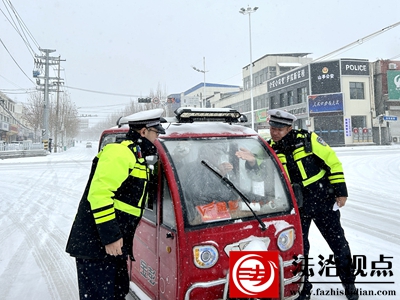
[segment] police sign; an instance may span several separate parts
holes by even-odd
[[[341,60],[341,74],[344,75],[369,75],[369,62],[364,60],[351,61],[347,60]]]

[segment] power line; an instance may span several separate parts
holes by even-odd
[[[10,0],[8,0],[9,4],[18,20],[21,25],[22,22],[23,26],[23,29],[24,27],[26,31],[29,35],[29,36],[35,44],[38,50],[40,47],[38,43],[22,19],[16,10],[13,5],[12,5]]]
[[[116,96],[129,97],[142,97],[139,95],[125,94],[115,93],[100,91],[98,91],[86,89],[76,87],[68,86],[64,86],[64,87],[76,90],[80,90],[81,91],[94,93],[110,95]]]
[[[400,57],[400,54],[399,54],[395,56],[389,59],[389,60],[393,60]]]
[[[38,44],[33,36],[12,4],[10,0],[3,0],[3,3],[10,17],[9,19],[4,11],[0,9],[3,14],[14,29],[22,39],[32,57],[34,57],[35,52],[31,46],[25,32],[27,32],[32,41],[38,46]],[[21,71],[28,79],[31,83],[35,84],[31,78],[25,72],[17,62],[6,46],[2,39],[0,39],[1,43],[8,53],[14,62]],[[15,18],[14,19],[12,14],[13,13]],[[9,8],[12,10],[12,13],[10,11]]]
[[[31,55],[32,56],[34,56],[35,51],[34,51],[29,42],[25,34],[24,27],[32,39],[36,42],[32,35],[30,33],[26,26],[21,19],[13,6],[10,1],[8,4],[12,10],[18,22],[20,28],[19,29],[11,13],[7,7],[7,5],[4,0],[3,1],[3,2],[11,19],[11,20],[7,17],[3,10],[0,9],[8,21],[17,33],[22,39],[27,48]],[[22,21],[23,27],[21,24]],[[24,36],[21,35],[23,34]]]
[[[377,36],[399,25],[400,25],[400,22],[397,22],[382,29],[355,41],[336,50],[327,54],[316,59],[314,59],[314,62],[322,60],[332,56],[336,56],[346,50],[347,51]]]
[[[23,70],[14,58],[7,48],[3,42],[1,38],[0,37],[0,41],[3,46],[6,50],[12,59],[21,71],[28,79],[28,80],[34,84],[35,84],[32,80]]]
[[[121,104],[106,105],[98,106],[100,105],[90,106],[81,106],[78,108],[107,108],[111,107],[116,106],[128,105],[130,103],[119,103]]]
[[[2,78],[9,83],[19,88],[19,90],[26,90],[28,89],[24,88],[21,87],[17,84],[11,81],[5,77],[1,75],[0,76]],[[3,88],[2,90],[4,90]],[[8,90],[7,88],[6,90]]]
[[[0,90],[4,93],[9,94],[26,94],[35,93],[38,91],[34,90],[21,90],[17,89],[15,90],[4,89]]]
[[[225,84],[226,81],[230,79],[241,75],[243,73],[237,73],[237,74],[225,79],[221,81],[220,79],[219,83],[221,84]]]

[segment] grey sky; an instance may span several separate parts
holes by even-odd
[[[312,58],[317,58],[400,21],[400,0],[365,1],[359,0],[318,1],[314,0],[299,1],[295,0],[243,1],[160,0],[152,1],[123,0],[119,1],[76,0],[62,1],[39,0],[35,1],[13,0],[12,4],[40,47],[46,49],[55,49],[53,56],[61,55],[64,70],[61,75],[67,86],[112,93],[146,96],[160,85],[167,94],[182,92],[203,81],[203,74],[193,70],[192,65],[203,70],[203,57],[206,57],[206,82],[242,85],[241,68],[249,63],[249,38],[248,17],[238,13],[241,7],[258,6],[258,11],[251,15],[252,35],[252,55],[255,60],[269,53],[310,52]],[[354,48],[335,57],[365,58],[372,60],[400,57],[400,25]],[[105,113],[124,106],[131,98],[86,92],[68,88],[72,100],[83,113]],[[17,101],[25,101],[28,95],[7,93],[10,89],[33,88],[33,84],[16,65],[0,43],[0,89]],[[14,58],[32,81],[33,58],[20,37],[3,14],[0,14],[1,29],[0,38]],[[3,1],[0,8],[9,17]],[[40,54],[34,43],[30,42],[36,54]]]

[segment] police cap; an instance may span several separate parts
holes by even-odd
[[[268,113],[270,116],[269,123],[271,127],[280,128],[292,126],[294,121],[298,119],[293,115],[289,113],[282,110],[277,109],[273,109],[268,111]]]
[[[157,129],[157,131],[161,134],[165,134],[165,129],[162,127],[161,122],[161,116],[165,110],[161,109],[151,109],[153,110],[149,110],[143,111],[124,117],[124,122],[128,123],[131,128],[140,129],[144,127],[149,128],[151,127]]]

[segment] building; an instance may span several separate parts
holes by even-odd
[[[268,81],[267,85],[270,109],[279,108],[288,111],[298,117],[295,127],[300,128],[307,128],[318,133],[329,145],[349,145],[361,143],[365,144],[373,142],[372,133],[372,121],[374,117],[374,97],[373,84],[370,74],[370,65],[368,60],[356,59],[340,59],[337,60],[311,63],[295,69]]]
[[[305,57],[308,53],[294,53],[290,55],[275,54],[276,58],[271,55],[267,55],[257,60],[254,64],[254,84],[253,93],[255,126],[256,130],[269,128],[267,110],[277,108],[285,110],[295,115],[298,119],[294,125],[295,128],[305,128],[317,132],[328,144],[335,145],[373,144],[373,132],[378,132],[379,124],[373,122],[376,116],[375,111],[373,82],[370,70],[370,64],[368,60],[360,59],[342,59],[320,62],[312,62],[311,58]],[[245,114],[251,120],[251,107],[247,71],[243,71],[245,92],[223,98],[213,102],[216,107],[229,107],[234,108]]]
[[[0,141],[8,143],[10,142],[27,140],[28,139],[33,140],[34,136],[33,134],[33,130],[29,128],[26,121],[22,117],[23,106],[21,103],[17,103],[1,92],[0,93]]]
[[[0,141],[10,142],[17,141],[19,132],[16,118],[14,117],[15,111],[15,107],[16,103],[4,94],[0,93]]]
[[[7,142],[9,141],[10,131],[10,124],[11,118],[8,112],[11,108],[12,111],[14,106],[14,101],[13,101],[4,94],[0,92],[0,141],[4,141]]]
[[[206,107],[225,107],[235,109],[247,116],[248,121],[247,126],[251,126],[251,96],[253,96],[254,124],[257,131],[263,134],[269,129],[267,110],[276,108],[283,109],[293,114],[298,118],[293,127],[308,129],[317,133],[330,145],[335,146],[400,143],[400,122],[396,122],[400,116],[400,61],[379,60],[372,63],[365,59],[345,58],[320,62],[308,57],[309,53],[290,53],[286,54],[268,54],[253,62],[253,88],[250,94],[250,70],[249,65],[242,68],[243,80],[243,89],[237,86],[221,85],[206,83],[201,83],[181,94],[175,94],[177,101],[174,105],[201,107],[201,100],[206,93]]]
[[[311,62],[313,59],[306,56],[310,53],[287,53],[285,54],[268,54],[254,61],[252,66],[253,76],[253,101],[255,116],[255,123],[258,129],[267,126],[266,119],[266,109],[269,108],[269,99],[267,87],[267,81],[289,71]],[[228,107],[233,108],[244,114],[251,123],[251,102],[250,79],[250,64],[242,68],[243,82],[244,89],[241,93],[231,94],[216,94],[210,101],[213,107]]]
[[[378,133],[373,133],[381,143],[386,144],[391,142],[400,143],[400,65],[400,61],[383,60],[379,60],[373,63],[373,77],[374,83],[375,105],[377,120],[374,122],[379,122],[378,129]]]
[[[213,103],[215,100],[213,99],[214,95],[227,94],[235,94],[240,92],[241,90],[240,86],[232,85],[219,84],[209,83],[199,83],[199,84],[191,88],[184,92],[180,96],[180,107],[213,107]]]

